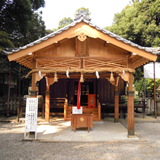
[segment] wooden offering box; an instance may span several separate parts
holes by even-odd
[[[76,128],[88,128],[88,132],[89,132],[89,128],[92,127],[93,127],[93,118],[92,114],[72,114],[71,117],[71,125],[74,129],[74,132],[76,132]]]

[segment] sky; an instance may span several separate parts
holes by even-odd
[[[111,26],[113,21],[114,15],[115,13],[119,13],[129,3],[130,0],[78,0],[45,0],[46,3],[45,8],[41,8],[38,10],[41,10],[43,12],[42,17],[45,22],[46,28],[46,29],[50,29],[57,28],[58,26],[59,21],[63,19],[64,17],[68,18],[69,17],[73,19],[74,19],[74,15],[76,10],[82,7],[88,8],[91,13],[90,17],[92,22],[101,27]]]

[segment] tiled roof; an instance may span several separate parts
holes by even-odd
[[[90,19],[87,18],[83,15],[80,16],[71,23],[64,27],[58,30],[43,37],[22,47],[17,48],[10,50],[12,49],[4,50],[3,50],[5,54],[11,54],[15,52],[17,52],[21,50],[23,50],[27,48],[35,45],[36,44],[41,43],[41,42],[46,40],[50,38],[55,36],[55,35],[59,34],[64,31],[70,28],[71,27],[75,26],[76,24],[82,21],[93,27],[107,35],[108,35],[117,39],[118,40],[130,45],[134,47],[136,47],[142,50],[144,50],[150,53],[155,54],[160,54],[160,47],[152,48],[154,47],[143,47],[130,41],[115,34],[103,28],[98,26],[91,22],[90,23]]]

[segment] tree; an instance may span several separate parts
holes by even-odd
[[[69,16],[68,18],[64,17],[63,19],[59,21],[59,25],[57,29],[55,28],[52,30],[53,32],[69,24],[73,22],[73,18],[72,20]],[[78,16],[78,15],[81,10],[85,11],[85,14],[87,14],[87,16],[90,20],[90,17],[91,13],[88,8],[80,7],[82,8],[77,9],[75,12],[75,17]]]
[[[5,33],[7,32],[1,31],[0,32],[0,52],[4,49],[8,47],[11,48],[15,47],[14,46],[14,45],[11,40],[11,36],[10,38],[9,34]]]
[[[111,27],[107,27],[105,28],[115,33],[140,45],[149,47],[160,46],[160,28],[159,30],[160,22],[160,0],[144,0],[146,1],[138,2],[134,2],[133,5],[125,7],[120,13],[115,14],[113,25]]]
[[[48,29],[46,31],[45,29],[46,35],[47,35],[53,32],[52,30]]]
[[[40,16],[33,12],[35,8],[37,11],[38,7],[44,6],[44,0],[12,0],[14,1],[8,0],[2,0],[0,3],[0,30],[9,35],[9,36],[14,42],[15,47],[19,47],[19,43],[17,46],[15,42],[19,41],[21,38],[26,36],[28,32],[31,28],[31,22],[34,29],[37,24],[37,22],[35,23],[34,19],[38,19],[39,18],[41,20],[35,20],[39,22],[41,26],[44,26],[44,22],[42,20]],[[35,31],[37,32],[38,31],[39,33],[39,30]],[[8,47],[10,47],[9,45]]]
[[[59,25],[58,29],[59,29],[73,22],[73,21],[70,17],[66,18],[67,17],[63,18],[60,22],[59,20]]]
[[[41,7],[45,7],[45,0],[30,0],[30,1],[32,8],[32,9],[37,10]]]
[[[43,0],[1,0],[0,5],[0,74],[1,76],[5,74],[9,73],[10,63],[12,64],[12,75],[16,80],[18,76],[19,65],[15,62],[9,62],[7,56],[2,53],[1,51],[6,48],[13,48],[22,46],[35,40],[38,39],[46,34],[44,21],[42,19],[41,14],[43,13],[34,12],[35,9],[36,11],[39,7],[43,7],[45,5],[45,1]],[[22,72],[25,72],[29,70],[24,67],[22,67]]]
[[[132,0],[133,4],[132,5],[128,5],[119,13],[115,14],[114,21],[111,27],[107,27],[105,28],[116,34],[142,46],[151,47],[159,47],[160,45],[160,0],[148,0],[142,1]],[[134,74],[135,78],[134,81],[136,88],[137,91],[143,91],[144,87],[143,67],[141,67],[136,69],[136,73]],[[154,84],[153,80],[145,80],[147,93],[149,93],[154,90],[153,89]],[[159,84],[160,80],[156,80],[158,86]]]
[[[28,0],[18,0],[10,1],[12,0],[7,0],[1,3],[0,4],[0,30],[5,32],[9,34],[13,37],[16,38],[19,33],[24,34],[27,30],[28,25],[28,21],[31,20],[32,12],[30,4]]]
[[[23,46],[40,38],[41,37],[45,36],[46,35],[45,24],[43,20],[42,19],[42,12],[38,13],[38,12],[34,13],[33,14],[30,21],[28,21],[28,25],[27,32],[19,37],[19,38],[14,40],[14,42],[15,46],[20,47],[18,46]]]

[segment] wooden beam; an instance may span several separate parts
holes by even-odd
[[[69,58],[76,59],[82,58],[85,59],[93,58],[97,59],[101,58],[108,59],[116,59],[114,58],[123,59],[127,59],[126,55],[109,55],[109,56],[106,54],[98,54],[100,55],[96,54],[94,55],[89,55],[89,57],[84,56],[78,57],[73,56],[69,55],[49,55],[46,57],[43,56],[45,55],[41,56],[37,56],[34,58],[39,59],[71,59]]]
[[[133,68],[136,68],[149,62],[149,60],[147,59],[143,59],[140,61],[135,62],[137,63],[133,63]]]

